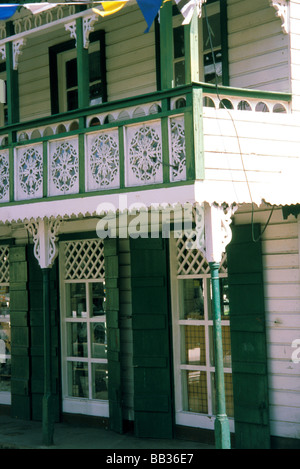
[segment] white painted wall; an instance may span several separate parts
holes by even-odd
[[[228,33],[230,86],[242,88],[247,88],[273,91],[290,92],[289,44],[289,36],[283,33],[281,27],[281,19],[276,17],[276,10],[270,6],[269,0],[228,0]]]

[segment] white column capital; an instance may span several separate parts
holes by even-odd
[[[32,235],[34,244],[34,254],[41,268],[51,268],[58,253],[57,244],[57,234],[62,221],[62,217],[48,219],[46,218],[40,218],[28,220],[25,222],[25,226],[29,233]]]
[[[205,253],[207,261],[221,263],[222,255],[225,251],[232,238],[232,234],[230,226],[232,220],[231,218],[238,206],[233,207],[205,204]]]

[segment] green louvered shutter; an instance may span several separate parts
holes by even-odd
[[[30,339],[29,316],[29,304],[27,287],[28,277],[27,257],[26,246],[11,246],[9,251],[10,273],[10,308],[11,330],[11,361],[12,367],[11,372],[12,416],[16,418],[27,420],[31,420],[31,397],[30,374]]]
[[[251,225],[232,226],[233,238],[227,249],[229,293],[233,381],[235,432],[235,444],[237,448],[246,449],[268,449],[270,444],[267,361],[264,298],[263,274],[261,241],[256,242],[252,241],[252,229]],[[260,225],[254,225],[254,239],[259,239]]]
[[[142,437],[165,438],[173,438],[173,428],[172,387],[170,350],[169,307],[166,240],[160,239],[147,239],[140,238],[131,240],[132,307],[133,349],[134,383],[134,411],[135,419],[134,424],[136,436]]]
[[[119,433],[123,433],[122,399],[121,378],[120,349],[119,303],[119,269],[118,246],[118,240],[113,238],[104,239],[105,273],[106,303],[107,339],[108,377],[109,420],[110,422],[110,429]]]

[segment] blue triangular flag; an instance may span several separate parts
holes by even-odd
[[[137,0],[137,2],[147,23],[148,26],[145,32],[149,32],[149,31],[154,20],[163,2],[163,0]]]

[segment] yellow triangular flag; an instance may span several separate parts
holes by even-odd
[[[113,14],[119,11],[128,2],[126,1],[106,1],[102,3],[100,7],[95,8],[91,9],[96,13],[102,16],[102,17]]]

